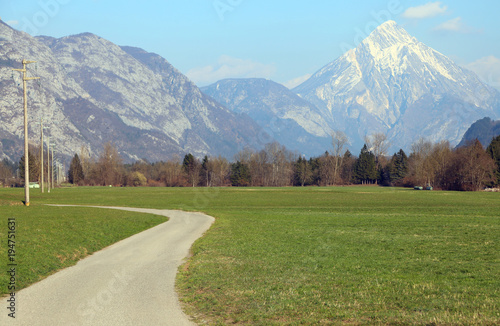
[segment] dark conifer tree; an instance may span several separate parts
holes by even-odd
[[[189,183],[194,187],[198,185],[199,177],[199,163],[197,159],[191,154],[190,153],[185,155],[182,166],[185,173],[186,173],[188,180]]]
[[[318,185],[320,185],[321,180],[320,173],[320,166],[321,168],[320,158],[316,157],[318,158],[310,158],[309,163],[309,164],[311,171],[311,184]]]
[[[395,153],[391,161],[392,165],[392,169],[390,171],[390,177],[391,181],[396,181],[404,178],[406,175],[408,171],[408,158],[405,153],[402,149],[397,153]]]
[[[211,186],[210,185],[210,174],[209,161],[208,156],[204,155],[206,156],[203,158],[200,171],[201,185],[205,185],[207,187]]]
[[[353,179],[354,167],[356,160],[355,156],[354,158],[353,156],[349,150],[346,150],[346,151],[343,158],[343,163],[342,167],[341,178],[348,184],[354,181]]]
[[[493,138],[491,142],[486,151],[493,159],[496,163],[497,167],[495,174],[496,174],[496,184],[500,186],[500,135],[494,138]]]
[[[232,164],[231,169],[230,181],[233,186],[246,186],[250,185],[251,180],[251,176],[250,171],[247,165],[238,161],[236,163]]]
[[[373,183],[377,178],[377,171],[375,157],[373,153],[369,151],[366,144],[365,144],[362,149],[359,157],[355,164],[354,169],[354,176],[355,180],[359,183],[366,184]]]
[[[76,153],[70,164],[70,166],[68,172],[68,181],[72,184],[77,184],[83,180],[84,180],[84,174],[82,166],[78,155]]]
[[[30,182],[34,182],[39,180],[40,174],[40,161],[37,154],[36,156],[30,149],[28,152],[28,156],[29,176]],[[25,174],[25,163],[24,155],[20,158],[19,165],[18,164],[20,177],[24,182]]]
[[[306,159],[299,156],[298,160],[294,163],[294,185],[301,186],[303,186],[309,182],[311,178],[311,169],[310,165]]]

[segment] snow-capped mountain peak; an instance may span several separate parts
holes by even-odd
[[[418,41],[408,33],[405,29],[401,27],[394,21],[387,21],[375,29],[366,39],[362,41],[361,45],[381,50],[395,46],[400,46],[404,44],[411,44],[418,43]]]
[[[394,21],[388,21],[377,28],[353,51],[359,54],[358,56],[361,60],[370,55],[377,67],[383,70],[390,69],[393,75],[398,75],[406,73],[406,69],[411,68],[412,63],[418,62],[428,66],[444,77],[452,81],[457,81],[453,76],[454,72],[452,71],[455,65],[447,58],[437,51],[420,42]]]
[[[412,142],[422,136],[437,141],[444,139],[449,140],[454,144],[458,142],[468,126],[476,120],[487,115],[494,117],[500,116],[500,94],[488,85],[483,84],[475,74],[460,67],[444,55],[420,42],[394,21],[388,21],[377,28],[356,47],[321,69],[308,80],[294,89],[300,96],[316,105],[330,121],[334,121],[332,128],[346,131],[350,136],[357,147],[361,147],[364,135],[376,132],[388,133],[395,147],[409,148]]]

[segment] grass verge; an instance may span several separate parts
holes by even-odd
[[[4,272],[0,274],[0,295],[8,293],[8,276],[7,272],[8,254],[7,237],[8,227],[7,222],[9,218],[15,218],[16,225],[15,252],[15,261],[18,265],[17,270],[16,290],[21,289],[46,277],[63,268],[73,265],[84,257],[127,237],[166,221],[166,217],[129,212],[94,208],[72,207],[51,207],[42,205],[33,200],[31,207],[24,207],[20,201],[22,197],[22,190],[16,189],[0,189],[0,239],[2,239],[0,247],[0,265]]]

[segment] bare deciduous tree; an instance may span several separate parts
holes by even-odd
[[[433,144],[429,141],[425,140],[424,138],[420,138],[419,140],[412,144],[411,148],[412,152],[410,155],[410,175],[414,178],[414,182],[418,185],[429,185],[433,176],[433,172],[426,169],[426,162],[432,151]]]
[[[390,147],[390,143],[387,138],[386,134],[379,132],[365,137],[365,141],[367,145],[370,150],[375,156],[377,166],[378,169],[387,155],[389,147]]]
[[[333,180],[333,184],[338,184],[339,182],[340,172],[342,168],[344,155],[345,151],[345,146],[349,144],[348,138],[343,131],[336,130],[331,132],[333,150],[334,164]]]
[[[267,154],[270,165],[271,170],[270,183],[271,186],[287,186],[291,185],[292,181],[293,172],[292,163],[295,161],[294,154],[287,150],[286,147],[276,142],[266,145],[265,150]]]
[[[211,178],[212,186],[217,187],[224,186],[228,184],[228,179],[231,165],[226,158],[220,156],[216,158],[211,158],[209,162],[210,167],[209,168],[211,172]]]
[[[248,163],[251,159],[251,158],[255,153],[255,151],[253,149],[246,147],[244,149],[235,154],[234,159],[235,163],[237,161],[244,163]]]
[[[90,153],[88,147],[82,145],[80,149],[79,160],[80,158],[80,163],[82,167],[83,173],[86,178],[90,175],[90,171],[92,166],[94,162],[91,158]]]
[[[327,152],[324,155],[319,158],[319,164],[320,162],[319,170],[319,174],[321,185],[326,186],[330,186],[334,184],[335,176],[335,158]]]
[[[13,181],[14,175],[14,174],[10,166],[9,167],[9,163],[5,158],[4,160],[0,162],[0,186],[8,186]]]
[[[235,155],[235,160],[246,165],[247,166],[251,175],[251,186],[290,186],[293,182],[293,165],[296,155],[288,150],[283,146],[276,142],[265,145],[264,149],[258,152],[252,151],[254,150],[244,149]]]
[[[94,170],[92,174],[95,179],[94,182],[101,185],[119,185],[123,184],[124,172],[123,165],[123,161],[115,145],[109,142],[104,145],[103,150],[99,156],[94,166]]]
[[[155,163],[155,168],[153,172],[153,177],[158,181],[162,183],[168,187],[175,187],[184,185],[185,181],[184,175],[182,170],[181,159],[178,155],[174,155],[171,159],[166,162]]]
[[[431,186],[437,186],[442,188],[447,186],[442,183],[445,179],[445,175],[449,165],[452,155],[452,151],[450,143],[447,141],[443,141],[433,145],[431,152],[424,162],[424,168],[426,171],[428,178],[428,184]]]
[[[268,154],[264,149],[260,151],[252,154],[247,164],[248,167],[252,176],[251,183],[252,186],[266,186],[270,185],[269,161]]]
[[[455,159],[454,164],[451,168],[449,174],[451,175],[454,171],[459,179],[455,181],[456,189],[454,190],[469,190],[478,191],[488,183],[494,181],[494,174],[496,167],[495,161],[486,153],[480,142],[477,139],[463,147],[458,148],[455,153]]]

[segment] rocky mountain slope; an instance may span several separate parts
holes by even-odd
[[[234,112],[247,114],[263,128],[266,132],[288,148],[308,156],[319,155],[330,149],[331,145],[330,126],[315,106],[301,98],[282,85],[269,80],[261,79],[226,79],[200,89],[205,93]]]
[[[472,141],[478,139],[485,148],[488,147],[492,140],[494,138],[500,135],[500,120],[494,121],[490,117],[486,117],[473,123],[470,127],[465,133],[461,141],[457,146],[463,146],[467,144],[467,142]]]
[[[356,48],[349,51],[317,72],[308,80],[294,89],[302,98],[311,102],[320,110],[326,121],[332,121],[330,128],[345,131],[355,148],[361,148],[363,136],[376,132],[387,133],[394,149],[401,147],[406,149],[421,136],[433,141],[448,140],[456,146],[471,123],[485,116],[500,118],[500,95],[495,89],[482,83],[475,74],[457,65],[445,56],[420,42],[393,21],[388,21],[377,28]]]
[[[110,141],[116,144],[122,156],[129,162],[143,157],[152,161],[168,159],[172,154],[184,154],[190,152],[198,156],[207,154],[231,156],[244,146],[259,147],[258,135],[263,131],[249,116],[235,114],[205,95],[190,81],[161,57],[136,48],[118,46],[93,34],[88,33],[56,39],[49,37],[32,37],[25,33],[17,31],[0,21],[0,113],[1,117],[0,134],[2,146],[0,154],[18,160],[22,152],[22,90],[20,73],[12,73],[12,68],[21,68],[21,59],[37,60],[38,64],[27,67],[31,74],[41,77],[39,86],[36,81],[29,81],[30,137],[33,143],[39,144],[40,120],[42,116],[58,152],[68,157],[80,151],[81,146],[88,146],[92,154],[98,154],[104,143]]]

